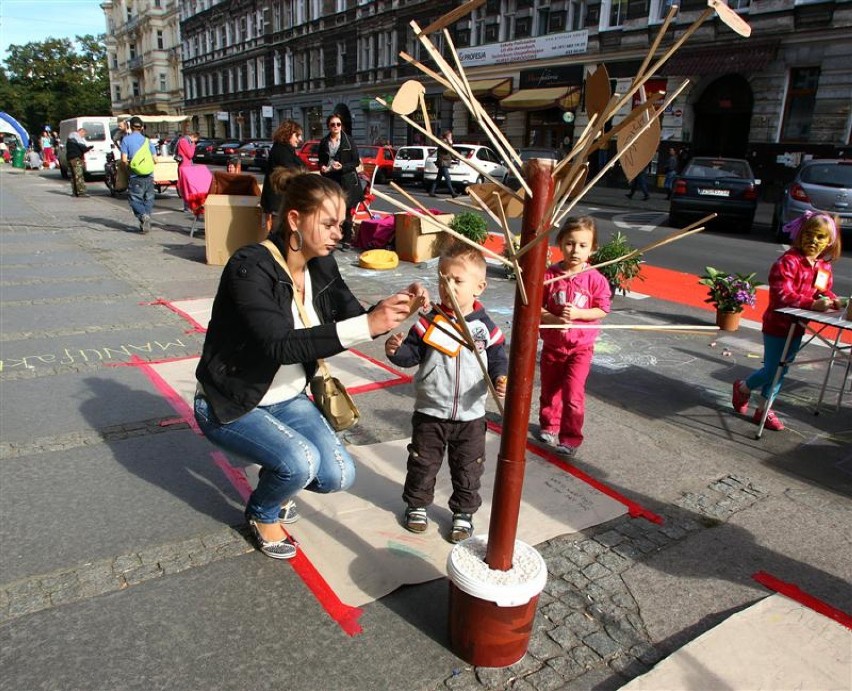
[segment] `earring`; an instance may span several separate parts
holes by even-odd
[[[303,237],[301,233],[298,229],[293,229],[290,233],[288,240],[288,246],[291,251],[296,252],[301,251],[303,244]],[[298,242],[296,247],[293,246],[292,239],[297,236]]]

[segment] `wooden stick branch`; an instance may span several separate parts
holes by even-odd
[[[486,0],[471,0],[450,11],[422,30],[423,34],[427,35],[440,30],[460,19],[466,16],[486,2]]]
[[[456,342],[462,346],[473,351],[473,347],[465,340],[461,337],[458,330],[454,328],[447,328],[427,314],[422,314],[421,317],[422,318]],[[453,324],[451,320],[448,323]]]
[[[396,114],[404,121],[425,136],[435,142],[438,146],[447,150],[464,164],[472,168],[483,177],[495,184],[516,198],[520,199],[519,195],[513,190],[492,176],[482,168],[432,133],[422,127],[408,116],[401,114]],[[380,97],[375,97],[375,100],[385,107],[389,109],[387,102]]]
[[[470,344],[485,381],[486,385],[494,400],[502,417],[504,410],[502,400],[498,394],[490,378],[487,367],[483,361],[472,334],[462,313],[455,294],[455,290],[451,280],[446,276],[441,274],[440,278],[446,288],[446,293],[451,300],[456,319],[453,324],[462,331],[464,337]]]
[[[517,284],[523,306],[528,304],[527,294],[523,280],[522,270],[519,264],[517,254],[514,248],[513,236],[509,228],[503,205],[498,203],[501,217],[501,225],[504,235],[506,244],[505,247],[514,266]],[[498,196],[499,203],[499,195],[495,192],[493,193]]]
[[[465,243],[475,248],[497,260],[507,266],[512,267],[512,263],[506,258],[499,254],[487,248],[460,234],[432,215],[427,215],[428,220],[456,239]],[[418,209],[407,205],[385,194],[377,189],[371,191],[375,196],[402,210],[422,217],[424,214],[418,213]]]
[[[540,329],[587,329],[620,330],[657,331],[704,334],[709,331],[718,331],[720,327],[713,325],[659,325],[637,324],[596,324],[569,323],[565,324],[541,324]]]

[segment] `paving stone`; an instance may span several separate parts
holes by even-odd
[[[239,535],[230,530],[215,533],[205,536],[201,540],[205,547],[210,548],[216,548],[234,541]]]
[[[628,619],[621,618],[610,621],[606,624],[605,629],[610,638],[611,638],[623,648],[628,650],[639,643],[644,641],[645,637],[632,627]]]
[[[193,563],[189,555],[183,554],[181,555],[177,555],[172,558],[162,560],[158,562],[159,567],[162,569],[164,574],[167,575],[177,573],[192,568]]]
[[[687,531],[683,527],[672,524],[667,524],[660,527],[660,532],[673,540],[679,540],[687,535]]]
[[[528,653],[536,657],[538,660],[545,661],[551,658],[560,656],[564,654],[564,650],[561,645],[558,645],[552,638],[547,635],[542,633],[542,635],[532,636],[528,648]]]
[[[635,537],[641,535],[644,529],[637,519],[632,519],[632,518],[624,522],[618,526],[618,531],[628,537]]]
[[[563,577],[578,590],[582,592],[589,584],[589,579],[579,572],[576,572],[571,574],[567,574]]]
[[[639,613],[629,612],[626,615],[628,620],[633,627],[638,630],[644,630],[644,622],[641,617]]]
[[[510,672],[506,668],[476,667],[474,675],[476,680],[487,688],[492,689],[499,689],[503,688],[512,676]]]
[[[524,677],[533,672],[541,668],[543,663],[530,655],[525,655],[520,660],[507,668],[513,676]]]
[[[447,689],[454,691],[482,691],[482,686],[477,680],[473,669],[467,668],[453,673],[450,677],[445,680],[444,685]]]
[[[579,612],[575,612],[566,617],[564,624],[570,628],[577,636],[581,637],[600,630],[598,622],[592,617],[584,613]]]
[[[639,643],[631,648],[630,654],[649,666],[653,666],[662,659],[661,653],[650,643],[648,641]]]
[[[566,679],[550,666],[545,666],[524,678],[534,688],[538,691],[557,691],[565,688]]]
[[[585,690],[594,689],[594,691],[615,691],[624,685],[624,678],[619,675],[613,673],[609,667],[603,665],[596,668],[590,669],[584,674],[576,678],[572,682],[572,689],[578,689]]]
[[[579,638],[569,625],[560,625],[549,631],[547,635],[564,650],[567,650],[579,644],[580,642]]]
[[[582,574],[591,580],[595,580],[607,576],[611,575],[611,571],[601,564],[599,563],[594,563],[583,569]]]
[[[647,553],[657,550],[657,545],[650,541],[644,538],[638,538],[632,542],[633,546],[640,550],[640,552]]]
[[[31,592],[10,593],[10,599],[8,613],[10,618],[22,616],[40,611],[50,606],[50,601],[49,594],[39,590]]]
[[[628,679],[632,679],[649,671],[650,667],[630,655],[626,655],[622,654],[617,656],[608,662],[611,669],[622,676]]]
[[[606,547],[612,547],[623,542],[627,539],[625,535],[615,530],[611,530],[595,536],[595,541]]]
[[[562,596],[564,593],[573,589],[572,585],[567,581],[561,578],[549,578],[546,584],[543,592],[558,598]]]
[[[199,551],[190,553],[191,562],[196,566],[202,566],[213,561],[214,553],[209,550],[201,550]]]
[[[562,594],[560,598],[563,604],[575,609],[583,609],[588,602],[588,598],[584,595],[572,588]]]
[[[638,605],[632,595],[628,592],[616,593],[612,595],[612,600],[615,605],[621,608],[636,612],[640,611]]]
[[[599,563],[604,566],[612,572],[619,573],[625,570],[631,565],[631,561],[611,551],[602,554],[597,557]]]
[[[669,537],[665,535],[662,531],[658,530],[654,530],[646,533],[644,537],[652,542],[658,546],[663,547],[668,545],[671,541]]]
[[[591,564],[594,563],[594,557],[574,547],[570,550],[565,550],[564,555],[574,564],[582,568]]]
[[[138,555],[134,554],[127,555],[124,555],[117,557],[113,560],[113,571],[117,574],[122,574],[137,568],[142,565],[142,562]]]
[[[585,666],[576,661],[569,653],[552,659],[548,660],[547,665],[551,667],[561,676],[567,680],[571,680],[578,676],[582,675],[586,670]]]
[[[601,661],[601,657],[594,651],[586,645],[579,645],[571,650],[571,655],[576,662],[582,667],[587,670],[596,665]]]
[[[577,568],[573,562],[564,557],[560,556],[561,557],[556,557],[547,562],[548,572],[555,576],[560,577],[567,573],[575,571]]]
[[[124,578],[128,585],[135,585],[154,578],[158,578],[163,575],[163,571],[158,564],[145,564],[123,574]]]
[[[611,638],[604,632],[595,632],[583,638],[583,643],[603,658],[608,658],[618,653],[621,649],[618,643]]]
[[[545,607],[539,609],[540,613],[550,621],[557,624],[562,623],[569,614],[573,613],[576,610],[559,600],[558,600]]]
[[[612,548],[612,552],[631,562],[639,560],[643,553],[631,543],[622,543]]]
[[[526,678],[519,678],[512,681],[510,687],[512,691],[536,691],[535,687],[526,680]]]
[[[590,555],[595,556],[601,555],[607,551],[605,547],[600,542],[589,539],[577,543],[577,547],[584,552]]]
[[[50,592],[50,602],[53,607],[78,601],[83,598],[83,589],[81,585],[75,578],[74,582],[70,583],[63,587]]]
[[[44,576],[38,578],[39,584],[42,589],[48,592],[56,591],[79,584],[76,571],[66,571],[61,573]]]
[[[608,593],[610,597],[615,594],[628,590],[620,575],[612,574],[600,579],[596,582],[598,586],[604,589]]]

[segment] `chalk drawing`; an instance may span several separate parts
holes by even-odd
[[[97,348],[74,349],[64,348],[60,354],[50,354],[32,355],[19,358],[12,358],[0,360],[0,372],[16,369],[30,370],[34,369],[39,365],[67,365],[98,362],[121,361],[129,359],[138,353],[162,353],[174,348],[188,348],[180,339],[164,343],[155,341],[139,345],[129,344],[116,347],[108,347],[104,346]]]

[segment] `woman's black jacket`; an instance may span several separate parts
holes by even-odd
[[[354,206],[362,197],[361,190],[356,170],[361,164],[360,157],[357,147],[350,136],[341,131],[341,140],[340,145],[334,157],[330,156],[329,149],[330,135],[326,135],[320,142],[318,149],[318,160],[320,167],[328,166],[331,160],[335,160],[341,163],[341,170],[330,170],[322,175],[338,182],[346,194],[348,208]]]
[[[281,204],[280,196],[276,194],[270,181],[270,176],[276,168],[281,167],[296,169],[304,169],[304,163],[298,156],[294,148],[287,142],[275,142],[270,150],[265,173],[261,198],[261,205],[265,213],[277,213]]]
[[[223,423],[231,422],[256,407],[267,391],[280,365],[304,363],[307,382],[313,377],[317,369],[316,359],[330,357],[344,350],[337,336],[335,322],[362,314],[366,311],[351,292],[340,274],[336,261],[331,256],[315,258],[308,262],[313,296],[312,303],[322,323],[306,329],[295,329],[292,310],[293,288],[290,278],[261,244],[242,247],[229,260],[222,274],[196,376],[218,420]],[[284,254],[286,249],[279,235],[269,236]]]

